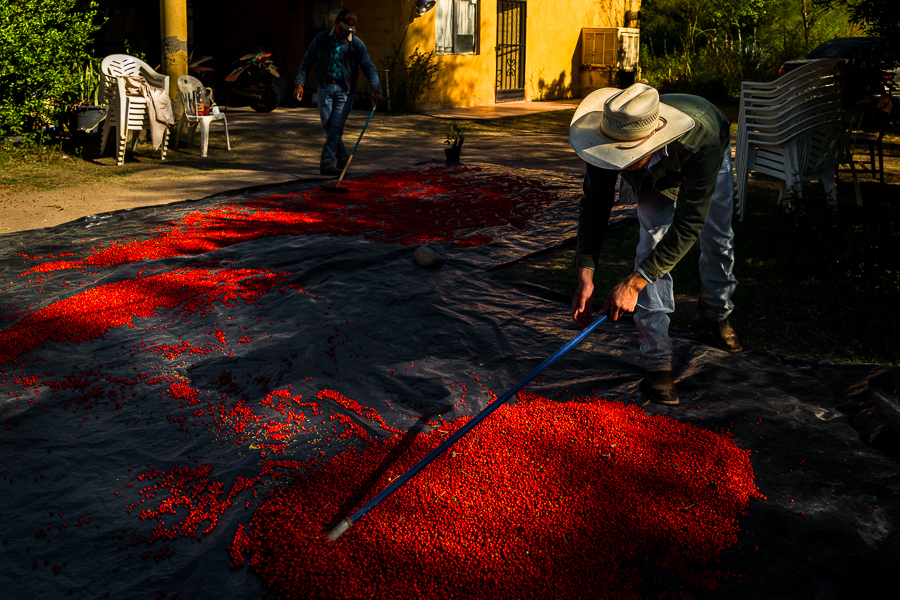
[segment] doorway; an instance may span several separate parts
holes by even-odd
[[[526,0],[498,0],[497,31],[497,75],[495,97],[495,102],[501,102],[520,101],[525,99],[525,62]]]

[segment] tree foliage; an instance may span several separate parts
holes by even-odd
[[[710,46],[764,46],[767,52],[777,54],[779,60],[798,58],[825,40],[851,33],[846,10],[836,4],[840,2],[866,2],[877,1],[890,2],[894,0],[711,0],[701,3],[691,0],[644,0],[642,7],[642,33],[655,57],[673,52],[692,52]]]
[[[850,22],[858,26],[868,35],[880,38],[883,42],[883,46],[879,49],[884,55],[884,59],[896,66],[900,61],[900,10],[896,0],[812,0],[822,7],[844,9],[848,12]]]
[[[96,24],[97,6],[94,1],[82,2],[75,0],[3,0],[0,4],[0,136],[20,135],[32,139],[39,138],[46,127],[59,125],[68,106],[81,102],[84,75],[92,60],[88,50],[100,25]]]
[[[703,94],[736,95],[742,81],[767,81],[775,78],[780,65],[785,61],[804,57],[811,49],[825,41],[839,36],[858,35],[858,28],[849,22],[848,11],[837,2],[894,1],[890,0],[711,0],[701,3],[694,0],[643,0],[642,10],[642,69],[650,83],[668,91],[684,91]]]

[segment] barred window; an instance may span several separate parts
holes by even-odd
[[[437,0],[436,11],[436,54],[471,54],[476,52],[477,20],[478,9],[477,0]]]

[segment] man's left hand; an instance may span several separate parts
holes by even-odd
[[[380,106],[383,101],[383,94],[381,93],[375,92],[377,93],[373,93],[372,97],[373,107],[375,107]]]
[[[629,312],[633,312],[636,306],[639,292],[649,283],[639,273],[635,271],[612,289],[605,302],[599,314],[607,313],[610,319],[615,321],[621,316]]]

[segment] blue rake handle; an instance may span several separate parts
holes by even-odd
[[[327,536],[329,540],[335,541],[355,523],[367,514],[371,510],[408,482],[415,475],[483,421],[490,414],[506,402],[557,360],[580,342],[602,323],[607,320],[607,315],[602,315],[568,342],[554,354],[548,358],[526,376],[517,383],[499,399],[491,403],[462,427],[399,477],[395,479],[382,491],[349,517],[340,522]]]
[[[371,119],[375,112],[376,107],[374,105],[371,111],[356,143],[347,161],[341,174],[339,179],[334,187],[339,187],[344,177],[362,138]]]

